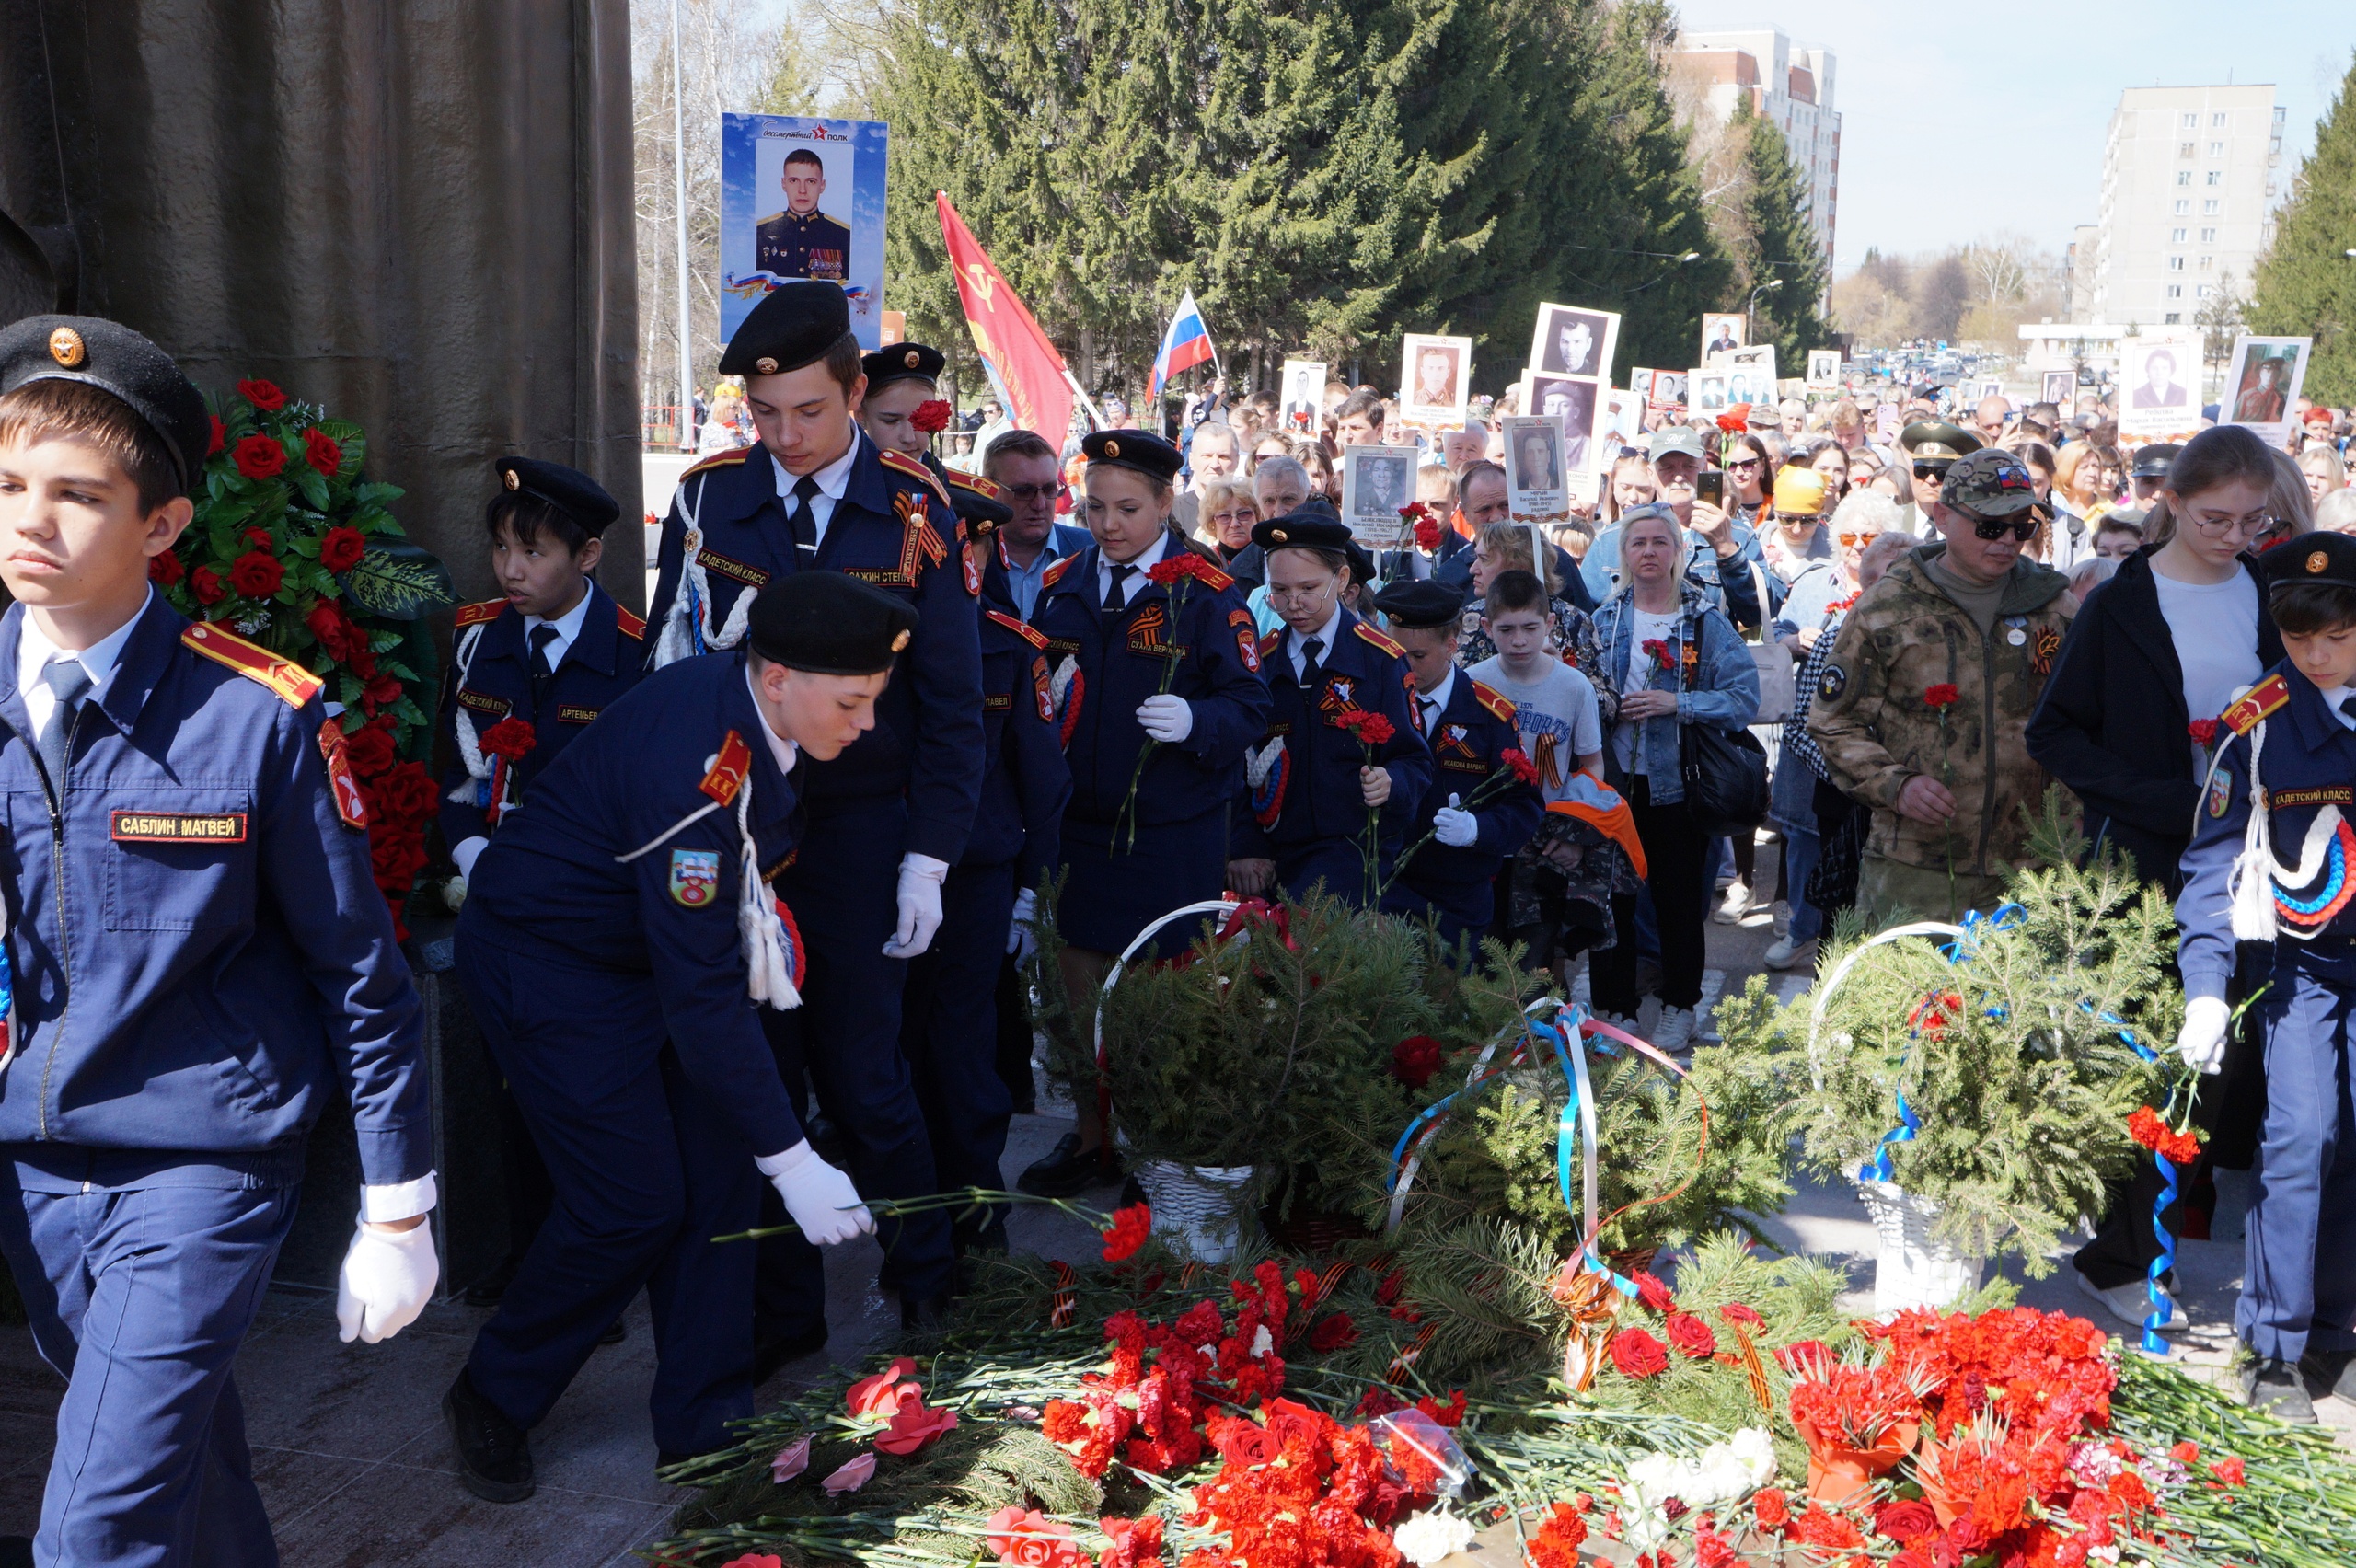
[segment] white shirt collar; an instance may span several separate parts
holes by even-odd
[[[570,646],[579,638],[595,590],[585,584],[580,599],[571,610],[553,619],[529,616],[524,617],[525,634],[525,656],[528,663],[531,632],[542,625],[553,626],[557,637],[549,644],[548,662],[551,671],[560,664]]]
[[[1342,608],[1337,595],[1328,617],[1324,623],[1311,635],[1321,640],[1322,651],[1328,656],[1334,651]],[[1298,665],[1301,658],[1301,648],[1305,640],[1300,632],[1290,633],[1288,648]]]
[[[2356,694],[2356,688],[2342,686],[2329,688],[2318,688],[2319,695],[2332,716],[2346,728],[2356,731],[2356,720],[2341,710],[2341,703]]]
[[[1418,693],[1416,698],[1419,705],[1432,704],[1430,710],[1435,717],[1445,710],[1456,676],[1455,667],[1451,665],[1437,690],[1429,694]]]
[[[110,635],[86,649],[70,652],[61,649],[41,631],[29,613],[21,617],[17,683],[38,733],[44,726],[56,699],[42,673],[53,659],[63,656],[77,660],[92,680],[84,702],[101,699],[119,662],[122,650],[156,596],[151,585],[138,611]]]
[[[760,733],[781,774],[791,775],[798,758],[798,744],[778,735],[770,725],[755,686],[750,662],[746,662],[745,675],[747,689],[753,698]]]
[[[859,455],[862,433],[854,421],[850,430],[850,439],[842,455],[808,476],[816,479],[821,494],[829,501],[839,502],[847,490],[849,472]],[[777,492],[780,498],[790,499],[798,480],[770,454]]]

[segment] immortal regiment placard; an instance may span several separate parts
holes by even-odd
[[[2162,331],[2121,340],[2121,390],[2117,424],[2121,436],[2161,438],[2189,433],[2199,429],[2200,409],[2198,384],[2201,361],[2191,334]]]
[[[853,331],[866,351],[882,347],[884,221],[888,127],[882,122],[732,113],[722,116],[721,337],[731,337],[761,297],[786,281],[808,278],[837,282],[849,295]]]
[[[1600,310],[1547,303],[1538,307],[1534,335],[1527,369],[1537,374],[1609,378],[1611,374],[1621,316]]]
[[[1323,395],[1329,369],[1325,363],[1288,359],[1282,362],[1280,389],[1280,414],[1284,433],[1289,437],[1306,437],[1317,433],[1322,418]]]
[[[1519,523],[1550,524],[1568,519],[1573,471],[1566,462],[1565,432],[1561,420],[1542,414],[1507,418],[1501,421],[1512,519]]]
[[[1687,377],[1687,413],[1722,413],[1728,406],[1728,372],[1725,369],[1703,366],[1694,368]]]
[[[1402,510],[1415,500],[1414,474],[1421,452],[1416,447],[1352,445],[1344,450],[1343,516],[1357,541],[1369,550],[1395,548],[1402,534]]]
[[[1723,356],[1729,355],[1744,346],[1744,319],[1740,314],[1713,314],[1703,317],[1699,362],[1703,366],[1713,366],[1721,363]]]
[[[1833,349],[1809,350],[1807,363],[1806,384],[1809,391],[1837,392],[1839,388],[1842,360],[1840,351]]]
[[[2050,370],[2041,374],[2041,400],[2053,404],[2065,415],[2070,412],[2075,391],[2075,374],[2069,370]]]
[[[1521,406],[1527,416],[1546,418],[1558,425],[1558,436],[1545,447],[1556,463],[1553,483],[1530,488],[1533,495],[1591,491],[1591,476],[1616,453],[1605,454],[1597,433],[1606,415],[1621,317],[1618,314],[1590,307],[1546,302],[1537,307],[1532,340],[1521,387]],[[1516,454],[1507,446],[1509,478]],[[1524,510],[1519,500],[1514,504],[1517,515]]]
[[[1727,375],[1727,407],[1750,403],[1773,403],[1776,399],[1777,381],[1775,350],[1771,343],[1740,348],[1725,355],[1716,368],[1723,368]]]
[[[1532,416],[1553,421],[1561,431],[1560,455],[1566,474],[1575,478],[1593,474],[1597,463],[1594,432],[1601,412],[1603,383],[1594,378],[1558,376],[1525,372],[1520,400]]]
[[[2299,396],[2314,339],[2308,337],[2255,337],[2243,334],[2235,339],[2219,400],[2223,422],[2246,425],[2259,433],[2270,447],[2283,447],[2288,436],[2289,412]]]
[[[1472,341],[1468,338],[1409,333],[1403,337],[1400,411],[1403,421],[1432,430],[1462,429],[1468,405]]]
[[[1598,472],[1607,471],[1623,449],[1641,448],[1643,433],[1648,427],[1646,392],[1633,388],[1626,390],[1612,389],[1606,392],[1602,429],[1599,432],[1595,465]]]

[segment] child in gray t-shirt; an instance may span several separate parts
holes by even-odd
[[[1518,608],[1493,605],[1484,625],[1500,651],[1471,668],[1470,674],[1514,701],[1524,751],[1539,767],[1542,792],[1549,802],[1563,799],[1572,775],[1584,767],[1600,773],[1602,739],[1600,708],[1590,680],[1550,648],[1544,604]]]

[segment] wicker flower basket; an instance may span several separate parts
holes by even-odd
[[[1137,1174],[1150,1205],[1152,1233],[1180,1256],[1205,1263],[1220,1263],[1230,1261],[1241,1248],[1246,1192],[1254,1174],[1254,1167],[1197,1167],[1149,1159],[1137,1165]]]
[[[1860,1181],[1859,1193],[1875,1225],[1879,1240],[1874,1299],[1874,1315],[1884,1320],[1915,1307],[1945,1309],[1980,1287],[1986,1275],[1988,1259],[1968,1256],[1950,1245],[1934,1239],[1929,1232],[1942,1211],[1935,1202],[1907,1193],[1888,1182]]]

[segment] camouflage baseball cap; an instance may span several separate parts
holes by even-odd
[[[1982,448],[1957,459],[1946,468],[1939,496],[1941,502],[1985,517],[2010,517],[2039,505],[2030,472],[2015,452],[2001,448]]]

